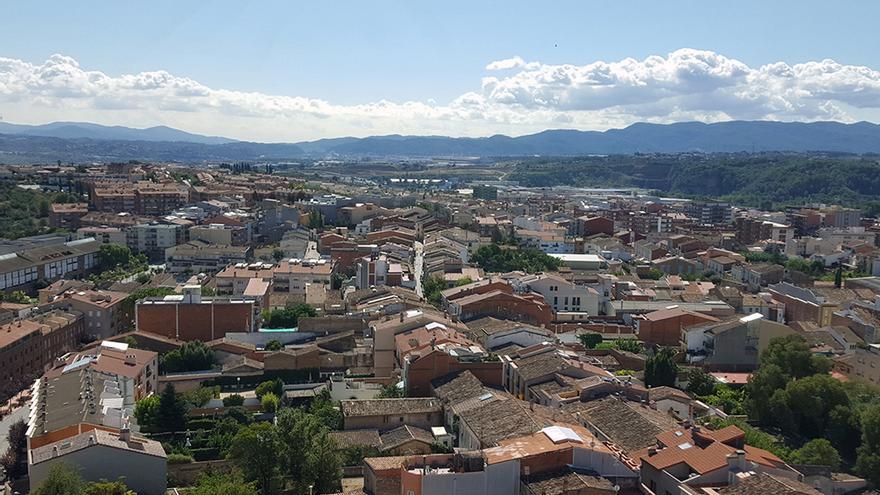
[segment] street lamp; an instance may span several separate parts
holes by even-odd
[[[309,495],[312,495],[313,493],[313,491],[314,485],[309,485]]]

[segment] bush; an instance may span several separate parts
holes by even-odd
[[[220,459],[220,453],[218,449],[213,447],[206,447],[208,448],[193,449],[191,450],[193,459],[199,462]]]
[[[223,398],[223,403],[224,407],[231,407],[242,406],[244,402],[244,397],[238,394],[233,394]]]
[[[283,382],[279,379],[275,379],[273,380],[265,381],[259,384],[256,388],[255,393],[257,398],[261,399],[267,393],[273,393],[276,397],[276,398],[281,396],[283,391]]]
[[[187,421],[187,429],[192,430],[211,430],[215,427],[216,423],[215,419],[209,418],[194,418]]]
[[[262,412],[274,414],[277,411],[280,404],[280,400],[278,396],[271,392],[266,392],[261,399],[261,408]]]
[[[169,373],[198,371],[210,369],[214,366],[215,358],[213,351],[199,341],[192,341],[185,343],[179,348],[166,353],[160,356],[159,365],[162,373]]]
[[[167,463],[172,465],[175,464],[185,464],[194,462],[194,458],[189,455],[174,453],[172,453],[167,455]]]

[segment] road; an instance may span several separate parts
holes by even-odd
[[[423,297],[422,279],[423,265],[424,261],[423,256],[423,244],[417,240],[414,244],[415,255],[414,259],[413,270],[416,283],[415,292],[419,297]]]
[[[0,420],[0,456],[8,450],[7,435],[9,428],[13,423],[20,419],[26,421],[29,413],[29,406],[25,405],[15,411],[11,414],[5,417]]]

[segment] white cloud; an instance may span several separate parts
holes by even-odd
[[[426,96],[426,102],[394,102],[383,100],[356,105],[338,105],[319,99],[210,88],[194,80],[159,70],[115,77],[81,67],[73,57],[54,55],[40,65],[16,59],[0,58],[0,102],[7,122],[42,122],[60,120],[85,120],[108,124],[143,126],[163,124],[192,131],[265,141],[287,141],[330,136],[393,133],[467,135],[520,134],[561,127],[596,129],[624,126],[637,121],[664,122],[687,120],[716,121],[733,119],[824,120],[852,121],[857,117],[880,121],[880,72],[867,67],[843,65],[828,59],[791,65],[781,62],[755,67],[711,51],[681,49],[664,56],[651,56],[641,60],[629,58],[613,62],[598,61],[583,65],[554,65],[526,61],[518,56],[489,63],[485,69],[496,74],[484,76],[479,87],[443,105]]]

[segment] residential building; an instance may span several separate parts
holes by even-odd
[[[658,448],[652,448],[642,458],[640,473],[641,484],[654,493],[699,493],[702,486],[722,486],[730,484],[739,476],[749,473],[764,473],[797,481],[802,480],[802,475],[775,455],[765,450],[750,446],[745,444],[745,433],[734,425],[716,431],[695,426],[666,432],[657,436]]]
[[[785,325],[767,320],[758,312],[742,317],[735,316],[724,321],[703,323],[690,326],[682,329],[682,340],[686,345],[688,362],[715,371],[752,371],[758,367],[760,355],[774,338],[796,334],[793,329]]]
[[[406,425],[426,429],[443,425],[443,419],[442,406],[439,400],[434,398],[402,398],[398,399],[378,399],[346,400],[340,401],[340,407],[343,417],[344,430],[371,429],[376,429],[382,432],[391,430]]]
[[[192,241],[174,246],[165,250],[165,258],[168,271],[172,273],[216,273],[228,265],[247,262],[251,257],[252,249],[248,246],[215,245],[202,241]]]
[[[131,329],[133,321],[132,305],[127,302],[128,294],[122,292],[98,290],[69,290],[57,296],[51,297],[48,302],[50,307],[69,309],[82,313],[85,324],[85,335],[94,340],[102,340],[127,331]]]
[[[325,289],[330,288],[336,269],[336,265],[332,260],[318,259],[303,260],[292,259],[279,262],[273,270],[273,287],[275,292],[283,292],[305,297],[310,286],[319,286]]]
[[[702,323],[717,322],[721,320],[708,315],[683,309],[672,304],[669,308],[651,312],[633,317],[633,321],[640,341],[653,345],[679,347],[683,328]]]
[[[156,260],[163,258],[167,249],[186,242],[187,232],[181,225],[164,223],[151,222],[136,225],[126,229],[126,244],[132,251],[145,254],[151,259]]]
[[[88,203],[56,203],[51,205],[49,216],[49,227],[60,229],[75,230],[80,227],[80,220],[84,215],[88,213]]]
[[[53,364],[56,358],[76,349],[85,335],[84,319],[81,313],[55,310],[25,318],[21,318],[0,326],[0,397],[7,398],[23,389]]]
[[[760,218],[744,217],[735,218],[736,240],[739,244],[748,246],[763,240],[770,240],[781,243],[784,245],[794,237],[795,230],[791,225],[783,224]]]
[[[259,307],[254,299],[245,297],[201,297],[201,286],[184,286],[184,293],[180,295],[171,295],[158,298],[148,298],[137,301],[135,309],[135,323],[137,331],[156,334],[183,341],[199,340],[205,342],[220,338],[231,332],[253,332],[257,330],[260,322]]]
[[[94,239],[89,238],[80,240],[23,249],[12,253],[0,255],[0,290],[9,292],[19,290],[30,291],[38,280],[50,283],[61,278],[81,278],[93,273],[97,268],[97,253],[100,247],[100,243]]]

